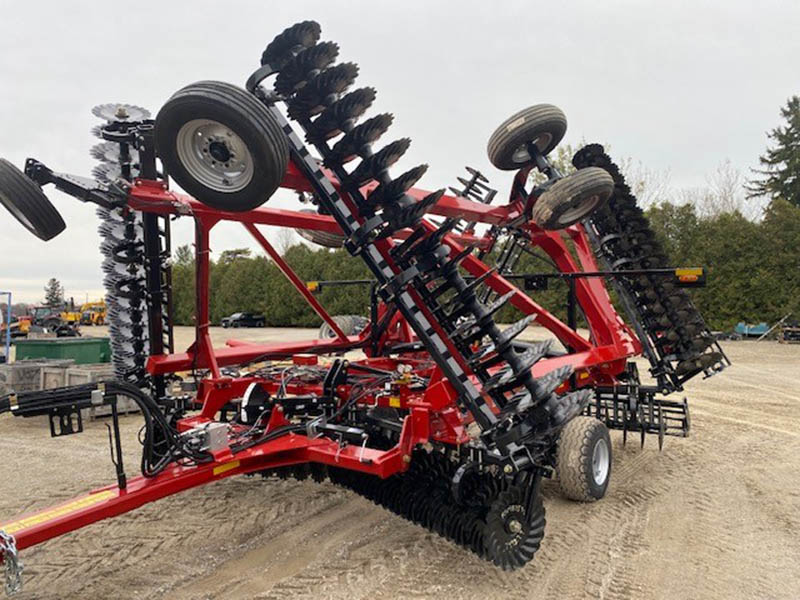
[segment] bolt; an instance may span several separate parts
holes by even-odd
[[[508,527],[509,531],[514,534],[518,534],[521,533],[522,529],[522,524],[516,519],[509,522]]]
[[[511,474],[513,471],[513,466],[509,464],[506,464],[504,467],[504,473],[509,474]]]
[[[411,462],[411,458],[410,455],[405,454],[402,459],[404,463],[408,464]]]

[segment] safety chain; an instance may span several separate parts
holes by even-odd
[[[0,529],[0,558],[2,558],[4,566],[4,579],[5,583],[4,587],[6,594],[11,595],[21,591],[22,587],[22,582],[23,564],[19,559],[16,543],[14,536]]]

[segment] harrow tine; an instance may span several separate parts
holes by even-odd
[[[623,447],[625,447],[627,442],[628,424],[627,409],[624,403],[622,409],[623,416],[622,421],[623,443]]]

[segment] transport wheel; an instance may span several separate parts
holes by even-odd
[[[553,230],[563,229],[584,219],[606,203],[612,194],[614,187],[613,179],[604,169],[596,167],[590,167],[571,174],[557,181],[537,199],[532,210],[532,218],[535,223],[544,229]]]
[[[488,157],[494,166],[502,170],[515,170],[533,164],[534,160],[528,149],[529,142],[535,144],[540,154],[546,155],[556,147],[563,137],[567,128],[567,121],[563,112],[555,106],[548,104],[539,104],[521,110],[504,121],[490,137],[487,147]]]
[[[278,188],[288,164],[288,145],[279,126],[260,102],[245,90],[224,82],[204,81],[186,86],[174,94],[160,110],[155,120],[155,132],[157,152],[168,172],[182,188],[205,204],[215,209],[237,212],[248,211],[264,203]]]
[[[558,443],[556,469],[560,487],[564,496],[572,500],[587,502],[596,501],[605,495],[610,479],[612,459],[611,443],[608,430],[604,423],[593,417],[579,416],[570,421],[561,432]]]
[[[65,223],[56,209],[42,191],[40,187],[10,162],[4,159],[0,159],[0,202],[27,230],[46,242],[61,233],[65,228]]]
[[[343,247],[345,238],[343,234],[329,232],[316,230],[298,229],[297,232],[301,237],[315,244],[328,248],[339,248]],[[301,209],[301,212],[313,214],[317,214],[317,211],[313,209]]]
[[[368,319],[359,315],[338,315],[332,317],[333,319],[346,335],[350,336],[359,334],[365,328],[368,323]],[[318,337],[321,339],[334,338],[336,335],[328,324],[324,322],[320,327]]]

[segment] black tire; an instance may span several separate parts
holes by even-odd
[[[614,185],[613,179],[603,168],[590,167],[573,173],[556,182],[536,200],[532,210],[532,220],[543,229],[552,230],[562,229],[585,219],[605,204],[613,193]]]
[[[47,241],[55,237],[65,229],[65,224],[61,216],[37,184],[11,163],[4,159],[0,159],[0,203],[28,230],[42,240]]]
[[[297,233],[303,238],[315,244],[328,248],[340,248],[344,246],[345,236],[342,234],[316,230],[300,229],[296,229]],[[317,214],[317,211],[312,209],[301,209],[300,212]]]
[[[571,420],[562,430],[558,441],[556,469],[560,487],[564,496],[569,499],[584,502],[593,502],[603,497],[607,490],[611,474],[612,454],[610,437],[606,425],[594,417],[578,416]],[[601,469],[595,462],[599,457],[606,467]],[[603,444],[605,448],[605,455],[603,456]]]
[[[503,170],[516,170],[534,163],[526,148],[527,143],[534,142],[542,155],[546,155],[554,149],[563,138],[567,128],[567,120],[562,110],[550,104],[539,104],[521,110],[504,121],[494,132],[488,141],[487,150],[489,159],[496,168]]]
[[[283,132],[264,106],[253,96],[239,87],[224,82],[204,81],[186,86],[174,94],[159,111],[155,123],[155,132],[157,152],[168,172],[182,188],[201,202],[216,209],[237,212],[244,212],[262,205],[278,188],[288,165],[288,146]],[[222,171],[223,165],[239,167],[241,174],[234,170]]]

